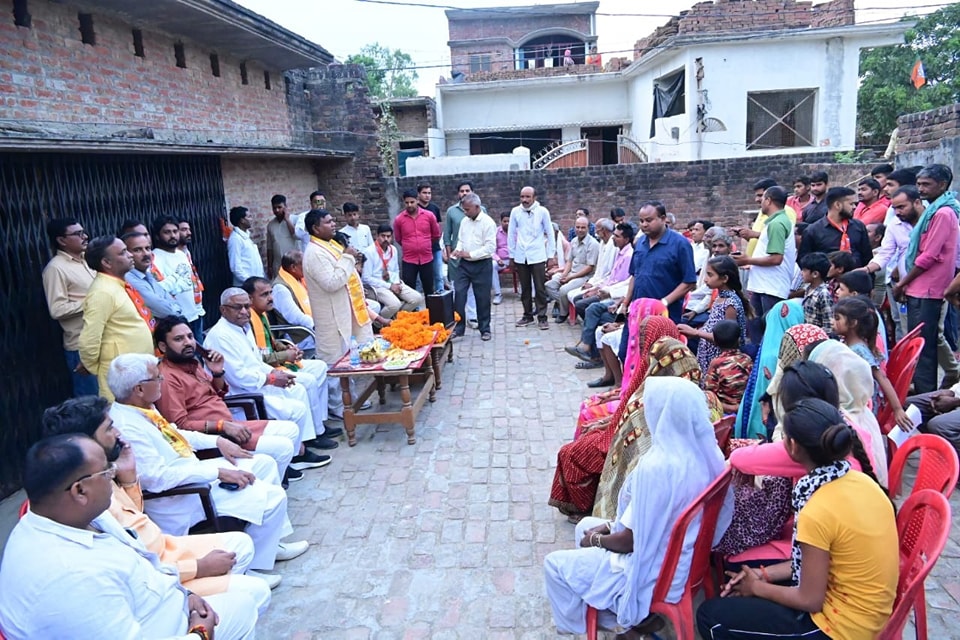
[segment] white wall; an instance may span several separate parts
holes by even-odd
[[[437,157],[412,157],[407,159],[406,168],[406,176],[429,176],[467,174],[477,173],[507,171],[525,171],[530,169],[531,164],[529,150],[525,149],[526,153],[502,154],[496,154]]]
[[[442,126],[448,137],[448,149],[452,134],[465,131],[474,132],[508,131],[589,126],[630,121],[626,83],[616,74],[594,74],[581,76],[572,76],[438,86],[438,93],[442,94],[443,115]]]

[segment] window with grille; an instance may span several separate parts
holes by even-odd
[[[483,72],[488,72],[492,70],[491,58],[490,54],[474,54],[470,56],[470,73]]]
[[[746,149],[753,150],[816,146],[814,142],[814,130],[816,95],[816,89],[797,89],[788,91],[766,92],[752,92],[747,95]]]

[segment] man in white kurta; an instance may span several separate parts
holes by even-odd
[[[371,291],[381,306],[380,315],[388,319],[393,319],[400,310],[414,311],[423,304],[423,295],[403,282],[400,276],[400,270],[398,252],[393,243],[393,230],[389,225],[383,224],[378,229],[377,240],[363,251],[365,257],[361,278],[366,291]]]
[[[362,284],[356,270],[356,250],[350,247],[344,248],[332,240],[336,229],[333,216],[325,210],[313,210],[306,215],[305,225],[311,236],[311,241],[304,254],[303,267],[315,329],[317,348],[317,356],[331,366],[348,351],[351,337],[362,343],[373,338],[372,323],[366,309]],[[328,378],[330,414],[342,415],[343,406],[336,379]]]
[[[217,640],[253,639],[258,615],[254,599],[247,593],[222,593],[203,599],[180,586],[175,566],[163,564],[106,511],[110,503],[113,467],[108,465],[102,448],[86,435],[75,434],[42,440],[28,455],[26,466],[33,481],[26,483],[31,508],[17,524],[7,541],[0,569],[0,626],[8,640],[34,640],[40,638],[178,638],[196,640],[201,636],[187,633],[197,624],[213,635],[215,614],[202,615],[195,612],[210,609],[221,618],[215,628]],[[66,466],[48,462],[57,459],[69,461]]]
[[[163,418],[153,404],[160,398],[159,370],[152,356],[128,354],[118,357],[111,365],[107,381],[117,399],[109,411],[115,427],[132,447],[139,469],[141,486],[146,491],[157,493],[188,483],[211,483],[211,496],[220,515],[232,516],[249,523],[245,530],[254,542],[255,554],[250,566],[257,570],[271,570],[281,548],[280,540],[294,531],[287,517],[287,496],[282,488],[276,462],[267,455],[245,452],[235,443],[218,436],[180,430]],[[204,517],[199,498],[195,494],[150,500],[145,503],[145,511],[164,532],[173,535],[183,535]],[[218,448],[226,458],[198,460],[194,450]],[[220,483],[236,483],[240,488],[230,491]],[[306,542],[291,544],[306,551]],[[288,557],[284,549],[280,557]]]
[[[328,412],[325,364],[318,361],[312,372],[284,373],[264,362],[250,326],[250,296],[240,288],[231,288],[222,293],[221,318],[208,332],[204,342],[205,348],[217,351],[224,356],[225,379],[232,393],[258,393],[263,395],[267,411],[271,418],[296,422],[301,432],[301,442],[311,441],[324,432],[323,422]],[[283,382],[291,376],[294,382]]]

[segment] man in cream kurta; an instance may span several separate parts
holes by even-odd
[[[349,349],[351,336],[360,344],[373,338],[372,323],[366,310],[361,280],[356,270],[356,250],[351,247],[343,248],[332,239],[336,230],[335,222],[332,215],[324,210],[313,210],[307,214],[305,224],[312,237],[304,254],[303,267],[315,329],[317,357],[332,365]],[[328,377],[329,393],[328,403],[330,413],[342,415],[343,405],[336,378]]]

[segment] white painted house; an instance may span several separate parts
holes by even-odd
[[[760,155],[853,150],[855,141],[859,54],[862,49],[901,43],[908,24],[901,23],[675,35],[658,44],[621,71],[580,73],[545,77],[501,78],[437,86],[437,136],[443,138],[446,156],[461,156],[503,152],[505,143],[534,148],[534,166],[544,166],[544,158],[555,161],[551,166],[577,166],[634,161],[687,161]],[[660,89],[662,109],[654,119],[654,88]],[[538,155],[537,145],[549,139],[552,143]]]

